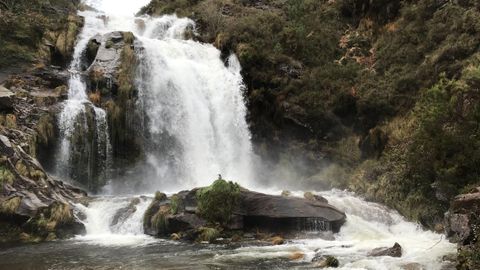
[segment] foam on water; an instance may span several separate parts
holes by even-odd
[[[424,269],[434,270],[441,269],[445,262],[441,259],[446,255],[455,253],[455,245],[447,241],[443,235],[423,230],[419,225],[407,221],[396,212],[376,203],[367,202],[352,193],[337,190],[316,193],[328,199],[329,203],[346,212],[347,220],[339,233],[334,235],[335,240],[327,240],[320,238],[294,240],[283,246],[251,247],[243,247],[236,250],[231,254],[217,256],[216,260],[222,261],[237,260],[249,261],[260,258],[270,259],[275,258],[288,258],[293,252],[300,252],[305,254],[303,261],[308,262],[318,253],[337,257],[341,264],[340,269],[367,269],[372,270],[399,269],[408,264],[417,263]],[[391,247],[396,241],[403,247],[403,254],[401,258],[385,257],[369,257],[368,254],[372,249],[380,247]],[[293,192],[294,195],[302,196],[304,192]]]
[[[86,217],[84,223],[86,230],[86,236],[78,236],[74,239],[80,243],[85,243],[108,246],[140,246],[149,244],[158,241],[153,238],[148,236],[143,233],[143,215],[153,199],[142,196],[138,198],[141,202],[135,206],[136,211],[125,220],[114,225],[111,224],[118,211],[128,206],[131,202],[133,198],[112,197],[107,197],[99,198],[89,203],[88,208],[80,204],[76,205],[78,211],[83,213]]]

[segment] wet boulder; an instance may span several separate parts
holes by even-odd
[[[13,103],[15,94],[6,88],[1,85],[0,86],[0,111],[8,111],[13,109]]]
[[[446,215],[446,224],[445,229],[449,238],[453,242],[467,244],[474,238],[474,228],[478,223],[478,217],[480,213],[480,188],[476,188],[467,193],[459,195],[455,197],[451,204],[450,210]]]
[[[160,237],[165,237],[174,233],[179,234],[183,232],[193,231],[206,225],[206,221],[194,213],[186,212],[182,201],[188,193],[185,192],[176,194],[169,198],[164,193],[156,192],[154,199],[146,211],[144,215],[143,225],[145,234]]]
[[[143,112],[136,105],[139,98],[138,91],[135,82],[137,74],[138,56],[142,50],[141,45],[131,32],[112,32],[101,36],[96,36],[91,39],[87,47],[86,56],[89,63],[91,63],[87,70],[88,76],[88,94],[90,101],[98,107],[103,108],[107,113],[108,126],[110,134],[110,139],[112,146],[114,162],[119,160],[125,165],[133,164],[143,151],[143,145],[142,136],[139,136],[138,131],[142,129],[142,121],[137,121],[142,118]]]
[[[338,232],[346,219],[346,214],[320,199],[310,200],[303,198],[268,195],[244,189],[237,184],[220,178],[210,186],[180,192],[169,197],[162,193],[157,192],[154,199],[144,215],[144,233],[155,236],[166,237],[174,233],[181,235],[190,235],[189,239],[197,239],[199,229],[208,225],[220,226],[222,233],[226,233],[225,237],[229,238],[228,232],[256,232],[260,231],[265,234],[272,244],[278,244],[284,242],[283,238],[278,237],[270,238],[274,235],[284,235],[301,230],[310,231],[329,231]]]
[[[338,232],[346,219],[345,213],[326,203],[321,201],[313,201],[302,198],[268,195],[247,190],[243,190],[241,196],[241,205],[235,213],[244,217],[245,228],[262,228],[274,231],[292,231],[300,229],[322,231],[331,231]]]
[[[369,252],[368,256],[377,257],[381,256],[400,257],[402,256],[402,248],[399,243],[395,243],[393,247],[389,248],[378,248],[374,249],[370,252]]]
[[[124,222],[130,217],[137,211],[137,207],[136,206],[141,202],[139,198],[134,198],[127,206],[120,209],[116,212],[111,221],[110,226],[115,226]]]
[[[312,260],[312,262],[315,268],[334,268],[339,267],[339,263],[338,259],[332,256],[328,256],[320,254],[316,254]]]

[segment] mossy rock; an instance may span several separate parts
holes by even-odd
[[[159,191],[155,192],[155,198],[154,196],[155,201],[156,201],[160,202],[165,200],[167,199],[167,195],[166,194]]]
[[[202,227],[197,230],[198,234],[196,241],[199,242],[204,242],[213,243],[216,239],[220,237],[220,231],[216,228],[206,227]]]
[[[22,199],[22,198],[17,196],[8,199],[0,203],[0,213],[6,214],[9,215],[15,214],[21,203]]]
[[[43,114],[38,120],[36,128],[35,128],[37,132],[38,142],[39,143],[43,145],[49,145],[55,138],[55,120],[53,116],[49,114]]]
[[[14,183],[15,177],[14,175],[9,169],[2,165],[0,165],[0,192],[3,188],[4,183],[5,184],[9,184],[10,185]]]
[[[184,203],[182,199],[179,195],[175,194],[170,198],[171,202],[170,201],[171,209],[171,214],[175,215],[176,214],[184,210]]]

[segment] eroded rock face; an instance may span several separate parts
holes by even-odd
[[[142,152],[143,145],[142,134],[138,134],[138,130],[142,130],[142,121],[139,121],[143,112],[138,104],[138,91],[135,84],[137,61],[137,54],[141,49],[140,44],[131,32],[113,32],[100,36],[96,36],[89,41],[86,54],[87,60],[91,64],[87,70],[89,81],[88,91],[90,100],[96,105],[104,109],[107,113],[110,136],[113,152],[114,162],[117,164],[127,165],[132,163]]]
[[[78,189],[52,178],[38,161],[37,156],[46,161],[45,156],[52,156],[45,149],[53,150],[56,139],[56,115],[58,111],[58,103],[62,100],[61,89],[65,88],[64,82],[60,75],[55,75],[56,68],[41,67],[28,74],[12,76],[6,82],[10,97],[13,101],[11,110],[0,110],[0,224],[10,229],[0,233],[0,242],[7,241],[38,241],[69,237],[84,232],[85,228],[78,220],[73,210],[71,203],[85,197],[86,193]],[[44,77],[39,74],[52,74]]]
[[[53,179],[47,174],[37,160],[25,152],[22,147],[12,142],[8,137],[0,135],[0,174],[2,175],[0,183],[0,221],[16,225],[19,231],[32,237],[24,240],[51,238],[51,239],[68,237],[85,232],[84,226],[75,217],[70,203],[85,196],[85,192]]]

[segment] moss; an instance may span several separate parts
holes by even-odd
[[[222,179],[218,179],[209,187],[199,189],[196,194],[198,205],[198,210],[200,215],[210,222],[215,223],[219,223],[223,225],[227,224],[229,221],[240,200],[240,186],[237,184],[232,182],[228,182]]]
[[[56,202],[49,207],[50,212],[49,217],[50,221],[54,221],[58,224],[64,224],[72,222],[74,220],[73,213],[72,209],[71,209],[70,205],[64,203]]]
[[[43,114],[39,119],[36,126],[36,129],[38,136],[39,141],[38,142],[44,145],[49,145],[49,143],[51,143],[54,138],[55,134],[54,118],[49,114]]]
[[[159,191],[155,192],[155,198],[154,196],[155,201],[159,201],[157,202],[163,201],[167,199],[167,195],[166,194]]]
[[[220,237],[220,232],[218,229],[209,227],[202,227],[198,229],[199,234],[196,240],[199,242],[206,242],[213,243],[216,239]]]
[[[154,227],[158,235],[165,235],[168,233],[169,229],[168,216],[171,210],[169,206],[163,206],[152,216],[151,221],[152,226]]]
[[[12,197],[0,203],[0,213],[7,214],[14,214],[20,205],[22,200],[22,198],[20,197]]]
[[[36,215],[36,216],[28,221],[26,228],[35,235],[44,238],[51,236],[50,234],[58,231],[60,227],[68,224],[72,224],[74,220],[73,212],[71,208],[68,204],[60,202],[54,202],[48,207],[41,209]]]
[[[3,188],[4,183],[5,184],[9,184],[10,185],[14,183],[15,177],[11,171],[9,169],[2,165],[0,165],[0,192]]]
[[[6,116],[6,120],[5,125],[6,127],[12,129],[16,129],[17,127],[17,123],[16,116],[13,114],[7,114]]]
[[[176,214],[178,213],[184,208],[182,199],[176,194],[170,198],[171,202],[170,201],[171,209],[171,214],[175,215]]]

